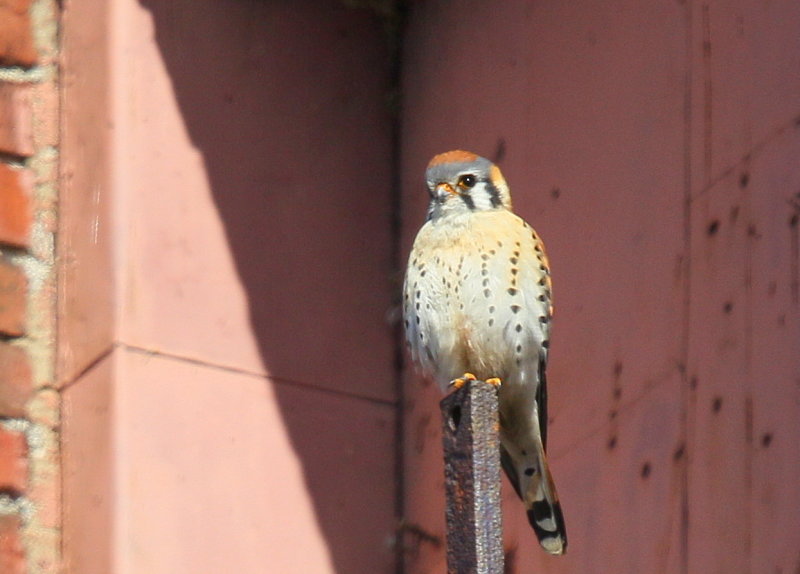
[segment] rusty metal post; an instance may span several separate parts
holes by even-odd
[[[474,381],[453,392],[442,400],[440,404],[443,420],[443,441],[445,465],[448,574],[503,574],[504,558],[502,543],[502,518],[500,488],[500,457],[498,407],[498,387],[480,381]]]

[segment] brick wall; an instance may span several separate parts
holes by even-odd
[[[0,0],[0,572],[7,574],[56,572],[58,567],[59,530],[58,491],[58,392],[52,388],[54,315],[53,257],[58,121],[55,52],[55,2],[39,0]]]

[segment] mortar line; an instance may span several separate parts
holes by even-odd
[[[76,374],[72,376],[70,380],[57,386],[59,393],[61,393],[75,385],[78,381],[82,379],[98,365],[111,355],[116,346],[113,342],[100,352],[80,370]]]
[[[759,157],[770,144],[789,130],[794,127],[800,126],[800,113],[794,115],[789,119],[779,124],[762,138],[754,144],[733,163],[711,178],[710,174],[708,181],[694,194],[690,195],[690,201],[693,202],[698,199],[709,193],[721,182],[732,175],[736,170],[741,168],[745,164]]]
[[[214,363],[199,359],[156,350],[120,342],[114,346],[137,354],[168,359],[192,365],[204,367],[228,373],[248,376],[270,381],[277,384],[321,392],[326,394],[355,399],[373,404],[393,407],[397,405],[397,401],[365,396],[350,392],[323,387],[313,384],[233,366]]]
[[[548,443],[548,459],[558,460],[568,455],[587,441],[595,437],[600,433],[602,429],[606,428],[610,423],[606,420],[587,430],[576,439],[562,449],[555,448]],[[655,390],[667,384],[671,379],[670,375],[665,375],[664,377],[648,385],[632,399],[619,405],[617,412],[616,421],[620,421],[630,412]]]

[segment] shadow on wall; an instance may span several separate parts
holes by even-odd
[[[140,0],[153,17],[157,44],[171,78],[180,110],[193,144],[203,155],[212,190],[250,307],[250,318],[263,360],[275,384],[275,391],[289,436],[302,464],[319,523],[339,573],[392,570],[393,555],[386,542],[393,526],[395,485],[380,472],[371,471],[379,462],[361,459],[357,442],[374,440],[375,409],[381,409],[391,420],[394,406],[393,341],[385,316],[391,303],[391,121],[385,104],[390,70],[382,24],[367,11],[350,9],[335,1],[184,0],[172,1]],[[382,468],[393,468],[392,451],[380,452]],[[390,425],[381,431],[391,439],[393,430]],[[348,459],[342,449],[355,449]]]

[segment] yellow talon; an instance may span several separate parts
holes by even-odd
[[[493,378],[489,378],[485,381],[486,383],[492,385],[497,386],[499,387],[502,383],[500,378],[494,377]]]
[[[464,373],[462,377],[454,379],[455,380],[450,381],[450,386],[454,387],[455,389],[459,389],[463,387],[468,381],[473,381],[477,379],[475,375],[471,373]]]

